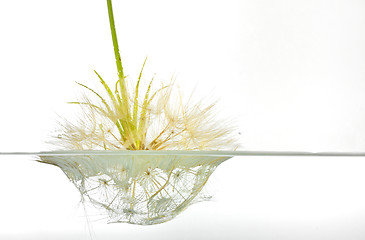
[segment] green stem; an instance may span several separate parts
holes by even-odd
[[[123,102],[122,109],[126,117],[126,121],[128,122],[130,121],[129,102],[128,94],[125,81],[125,76],[123,70],[119,49],[117,38],[117,36],[115,26],[113,13],[112,4],[111,0],[107,0],[108,11],[109,17],[110,26],[112,37],[113,43],[116,62],[118,73],[120,89],[121,89],[121,97]],[[124,129],[125,132],[129,131],[129,129]]]
[[[114,49],[115,56],[119,79],[124,79],[124,74],[121,60],[117,38],[115,26],[113,13],[112,4],[111,0],[107,0],[108,11],[109,15],[109,19],[112,37]]]

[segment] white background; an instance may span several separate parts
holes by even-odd
[[[247,0],[203,1],[147,0],[114,0],[114,11],[125,72],[133,78],[137,75],[145,57],[149,57],[145,77],[146,82],[156,73],[156,78],[168,81],[173,74],[181,86],[189,90],[195,87],[198,95],[221,99],[222,115],[236,120],[241,134],[242,150],[365,151],[365,2],[352,0],[295,0],[291,1]],[[365,239],[365,164],[363,158],[282,158],[238,157],[221,164],[209,185],[216,197],[213,202],[201,203],[191,207],[175,220],[157,226],[143,227],[124,224],[105,225],[103,221],[93,223],[95,238],[194,239]],[[0,1],[0,151],[29,151],[48,150],[44,142],[52,134],[58,114],[67,115],[73,108],[64,102],[74,101],[80,91],[74,81],[93,85],[97,80],[92,70],[97,70],[108,82],[114,82],[116,74],[105,1],[101,0],[21,1]],[[85,239],[89,237],[82,211],[77,208],[78,194],[59,169],[33,162],[31,157],[1,157],[2,169],[0,176],[0,237],[4,236],[8,239],[73,239]]]

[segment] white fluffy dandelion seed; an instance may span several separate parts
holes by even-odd
[[[214,104],[204,105],[200,103],[184,102],[182,97],[174,92],[175,87],[173,83],[154,89],[152,78],[143,95],[140,87],[144,64],[135,84],[124,75],[115,31],[111,0],[107,0],[109,15],[118,73],[118,80],[110,87],[99,74],[95,72],[101,84],[102,91],[92,89],[83,84],[78,83],[87,93],[78,102],[70,102],[79,106],[82,110],[77,121],[71,122],[66,120],[60,124],[59,132],[53,143],[63,150],[101,150],[105,151],[118,150],[122,151],[131,150],[131,154],[122,156],[114,155],[95,155],[89,154],[69,156],[43,156],[39,161],[60,167],[70,180],[78,189],[82,198],[107,214],[110,222],[124,222],[136,224],[155,224],[170,220],[199,198],[200,192],[217,166],[228,158],[216,156],[192,156],[177,155],[173,152],[169,155],[136,155],[132,152],[147,150],[209,150],[236,149],[235,139],[232,135],[232,129],[221,120],[216,119],[214,111]],[[127,86],[134,86],[130,90]]]

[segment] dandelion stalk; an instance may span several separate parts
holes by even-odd
[[[114,20],[113,10],[112,8],[112,4],[111,0],[107,0],[107,2],[109,18],[110,25],[112,37],[116,62],[118,73],[118,75],[119,79],[123,79],[125,78],[122,65],[121,59],[119,51],[119,47],[117,37]]]
[[[109,19],[110,26],[113,44],[116,63],[117,68],[120,87],[121,91],[121,95],[124,105],[125,110],[127,117],[127,122],[130,118],[129,112],[129,108],[128,95],[125,80],[125,75],[124,75],[122,63],[120,55],[118,42],[117,37],[116,29],[115,27],[113,11],[112,4],[111,0],[107,0],[108,11]]]
[[[120,94],[118,90],[118,85],[116,85],[116,93],[117,97],[121,110],[125,115],[123,120],[119,119],[115,124],[116,124],[123,140],[125,141],[126,134],[130,133],[131,129],[133,132],[133,125],[129,108],[129,97],[126,85],[124,72],[120,55],[118,42],[114,19],[112,4],[111,0],[107,0],[108,13],[111,32],[113,44],[116,63],[118,74],[118,79],[117,84],[119,81]],[[111,99],[115,101],[116,103],[115,99]],[[132,129],[129,128],[132,126]]]

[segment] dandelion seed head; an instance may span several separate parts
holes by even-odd
[[[201,101],[193,103],[191,95],[186,102],[180,92],[175,92],[176,86],[172,83],[155,88],[151,84],[146,88],[139,88],[126,77],[125,81],[128,91],[124,94],[119,84],[115,84],[115,90],[102,82],[104,91],[95,91],[83,85],[85,93],[76,104],[81,109],[80,113],[75,121],[65,120],[59,124],[58,133],[52,143],[61,149],[72,150],[233,150],[237,144],[230,124],[226,120],[218,119],[213,104],[205,104]],[[216,167],[225,159],[193,156],[185,157],[159,156],[135,156],[120,158],[101,156],[77,156],[72,158],[42,157],[41,161],[55,165],[61,168],[80,191],[82,198],[105,212],[110,222],[125,222],[137,224],[155,224],[170,220],[191,204],[206,197],[200,194],[202,189]]]

